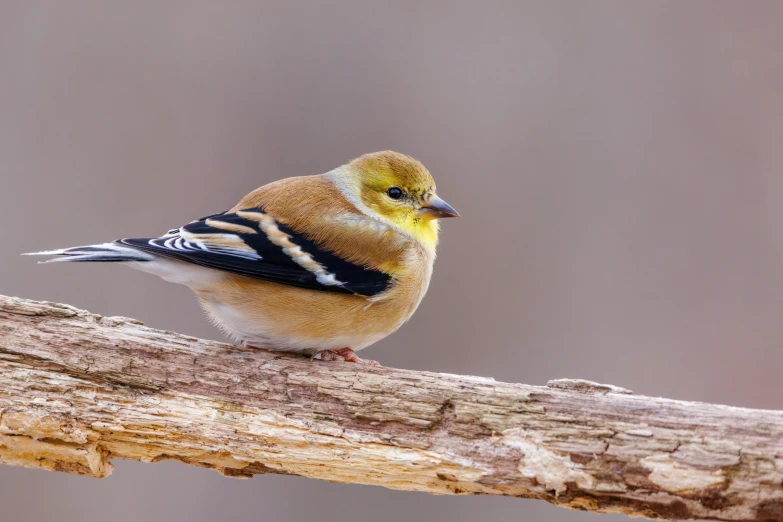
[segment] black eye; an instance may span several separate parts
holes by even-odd
[[[387,194],[390,198],[394,200],[398,200],[402,198],[403,194],[403,192],[400,188],[396,187],[392,187],[387,190]]]

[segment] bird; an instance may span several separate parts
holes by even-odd
[[[210,320],[236,343],[264,350],[297,353],[324,361],[342,361],[378,366],[376,361],[361,358],[355,353],[391,335],[411,318],[428,290],[435,260],[441,218],[460,217],[457,211],[437,195],[433,177],[420,161],[396,151],[368,153],[326,173],[285,178],[266,184],[244,196],[232,209],[195,220],[154,238],[126,238],[107,243],[24,254],[53,256],[44,262],[106,262],[117,263],[155,275],[169,282],[186,285],[193,291]]]

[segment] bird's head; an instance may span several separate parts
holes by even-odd
[[[418,161],[408,156],[390,151],[384,151],[364,155],[352,161],[348,166],[347,173],[355,178],[359,199],[364,206],[379,217],[409,232],[426,244],[434,247],[437,242],[438,226],[437,219],[460,216],[457,211],[437,195],[434,179],[427,169]]]

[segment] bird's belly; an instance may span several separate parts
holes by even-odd
[[[366,297],[326,292],[316,292],[277,284],[253,282],[252,290],[245,290],[242,285],[233,287],[230,291],[203,293],[197,291],[203,307],[216,324],[234,339],[264,349],[312,354],[325,350],[348,348],[358,351],[382,339],[395,331],[409,318],[413,311],[395,306],[393,301],[373,302]]]

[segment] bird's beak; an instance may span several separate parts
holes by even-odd
[[[451,206],[445,201],[439,197],[432,195],[422,206],[419,211],[420,215],[436,219],[452,217],[460,217],[460,214]]]

